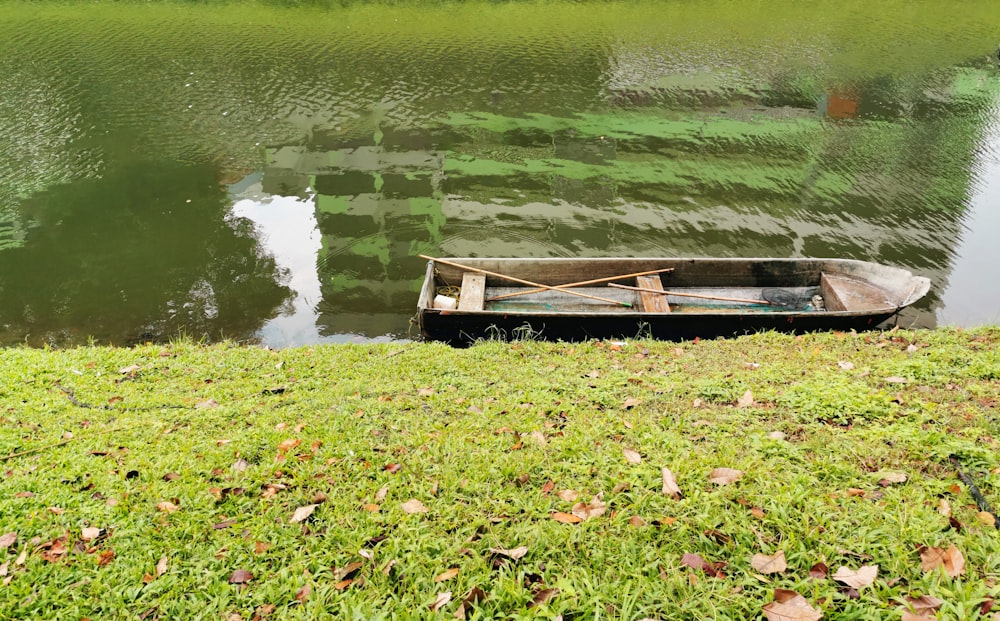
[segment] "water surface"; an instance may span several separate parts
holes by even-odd
[[[9,2],[0,6],[0,344],[131,343],[177,336],[261,341],[274,346],[408,337],[424,263],[415,256],[829,256],[872,260],[906,267],[934,279],[931,294],[900,319],[908,327],[1000,323],[1000,285],[985,276],[999,262],[1000,84],[990,3],[913,1],[817,3],[706,0],[687,2],[420,2],[295,8],[258,4]]]

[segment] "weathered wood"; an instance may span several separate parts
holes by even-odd
[[[617,301],[606,298],[579,293],[570,289],[566,289],[556,286],[550,286],[487,270],[461,264],[443,259],[431,257],[424,255],[417,255],[421,258],[463,270],[480,273],[497,278],[511,281],[537,288],[558,291],[580,297],[592,299],[615,305],[622,305],[628,307],[632,307],[631,303]]]
[[[681,292],[672,290],[668,291],[652,288],[634,287],[612,283],[607,286],[618,288],[646,292],[653,294],[666,295],[672,295],[682,297],[686,297],[724,301],[742,303],[769,305],[768,301],[761,299],[760,300],[717,296]]]
[[[559,285],[558,286],[562,288],[572,288],[605,283],[616,280],[622,280],[644,276],[674,271],[675,268],[671,267],[628,274],[619,275]],[[517,291],[491,297],[487,301],[495,301],[508,298],[543,292],[545,289],[539,288],[521,291]]]
[[[486,276],[482,274],[468,272],[463,275],[461,291],[459,299],[458,310],[463,311],[472,311],[483,310],[485,298],[485,290]]]
[[[645,312],[661,312],[670,313],[671,309],[666,296],[646,290],[641,290],[640,295],[642,307]],[[663,292],[662,281],[658,275],[645,275],[636,277],[637,286],[641,289],[649,289]]]
[[[856,311],[893,306],[892,302],[888,300],[885,291],[866,282],[853,278],[822,273],[820,283],[820,294],[824,299],[825,307],[831,311]]]

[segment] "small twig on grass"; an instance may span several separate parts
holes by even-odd
[[[961,465],[956,455],[949,455],[949,461],[955,466],[958,476],[967,486],[971,495],[973,496],[980,511],[988,513],[993,516],[995,528],[1000,528],[1000,518],[993,510],[972,479],[961,470]]]

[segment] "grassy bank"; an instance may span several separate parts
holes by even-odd
[[[280,351],[183,343],[127,349],[84,348],[54,352],[20,349],[0,351],[0,453],[3,457],[0,502],[0,618],[155,619],[485,618],[642,619],[760,618],[784,609],[788,619],[895,619],[927,609],[940,618],[988,618],[1000,567],[999,536],[947,459],[954,454],[988,500],[1000,505],[997,404],[1000,399],[1000,328],[978,330],[789,336],[767,334],[726,341],[677,343],[485,344],[461,351],[427,343],[320,347]],[[796,591],[802,598],[775,602],[776,588]]]

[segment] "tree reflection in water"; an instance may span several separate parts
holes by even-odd
[[[85,343],[92,338],[99,343],[123,344],[170,339],[179,335],[241,340],[249,338],[292,297],[273,258],[264,254],[251,221],[229,216],[230,201],[212,166],[156,162],[131,162],[108,171],[99,179],[75,182],[72,186],[57,186],[22,203],[20,212],[30,226],[22,245],[0,252],[0,342],[63,345]]]

